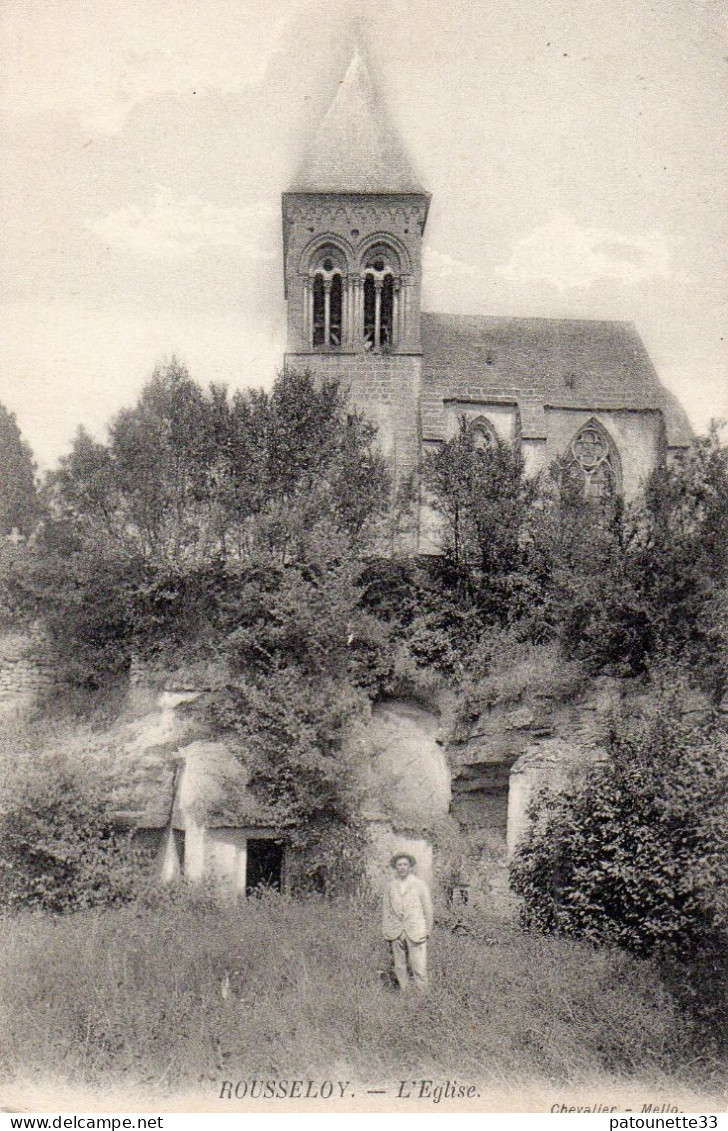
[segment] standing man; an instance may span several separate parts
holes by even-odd
[[[426,883],[412,872],[417,862],[410,853],[400,852],[391,857],[390,865],[395,873],[385,890],[383,910],[383,935],[391,943],[396,977],[401,991],[405,992],[409,989],[408,958],[415,990],[423,995],[428,989],[427,972],[427,939],[432,930],[433,922],[432,900]]]

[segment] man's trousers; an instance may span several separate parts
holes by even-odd
[[[414,988],[417,992],[422,993],[426,992],[428,987],[427,974],[427,941],[414,942],[403,935],[391,942],[394,964],[395,974],[401,990],[406,992],[409,988],[409,979],[407,965],[408,958],[411,971]]]

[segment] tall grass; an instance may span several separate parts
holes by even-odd
[[[657,984],[647,963],[563,941],[526,936],[500,924],[494,937],[462,936],[437,927],[431,946],[432,991],[426,1000],[398,996],[388,980],[388,950],[379,936],[377,911],[363,904],[291,900],[272,896],[237,907],[191,898],[57,918],[27,914],[1,921],[2,1073],[40,1075],[50,1072],[89,1086],[120,1078],[135,1086],[174,1087],[272,1075],[380,1080],[446,1074],[494,1083],[519,1078],[575,1083],[603,1073],[654,1075],[680,1072],[687,1058],[685,1035],[669,996]]]

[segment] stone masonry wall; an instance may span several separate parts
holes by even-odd
[[[402,300],[406,307],[403,338],[395,347],[408,353],[420,351],[421,259],[422,234],[427,210],[426,194],[291,194],[284,194],[283,211],[286,295],[288,304],[288,349],[299,352],[311,349],[305,324],[305,285],[311,252],[324,243],[335,246],[344,257],[347,278],[359,279],[367,249],[375,242],[385,242],[396,251],[401,267]],[[363,351],[358,313],[352,310],[349,339],[357,350]]]
[[[0,716],[5,717],[31,710],[41,695],[59,684],[58,655],[37,630],[6,632],[0,636]]]
[[[541,450],[542,466],[547,466],[556,457],[568,451],[570,443],[580,428],[594,418],[601,424],[611,437],[619,455],[622,474],[622,491],[626,499],[634,498],[651,472],[664,461],[665,453],[664,425],[661,414],[653,410],[642,411],[597,411],[566,409],[548,409],[546,413],[548,432],[548,442]]]
[[[350,392],[352,403],[364,413],[377,425],[379,445],[391,464],[396,479],[400,481],[417,468],[419,453],[419,395],[421,360],[420,356],[389,354],[378,355],[358,354],[286,354],[286,365],[292,369],[311,372],[319,377],[339,380]]]

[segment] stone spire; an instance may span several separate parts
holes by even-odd
[[[407,154],[388,116],[362,56],[356,51],[337,93],[314,138],[312,145],[289,190],[293,193],[408,193],[423,194],[424,190],[418,182]]]

